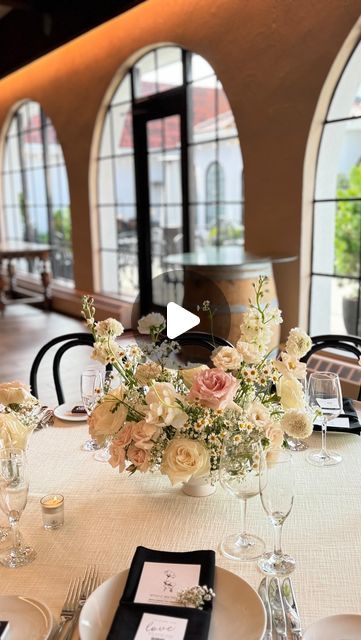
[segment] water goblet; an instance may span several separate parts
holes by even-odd
[[[277,449],[268,451],[267,456],[261,457],[259,478],[261,502],[270,522],[274,528],[274,550],[263,555],[258,562],[258,566],[264,574],[279,576],[289,575],[295,569],[295,562],[294,558],[283,553],[281,545],[282,527],[292,508],[294,497],[294,479],[292,455],[289,451],[282,449]]]
[[[330,419],[334,419],[339,415],[343,408],[341,387],[339,377],[336,373],[328,372],[315,372],[310,375],[308,386],[308,401],[309,405],[314,412],[322,413],[322,441],[320,450],[311,450],[306,457],[307,462],[313,465],[321,467],[334,465],[340,463],[342,459],[341,455],[336,452],[327,450],[327,424]]]
[[[219,476],[222,487],[230,494],[239,498],[241,507],[241,532],[226,537],[221,543],[220,548],[222,554],[228,558],[243,561],[251,561],[258,558],[262,554],[265,545],[262,539],[252,534],[247,533],[246,522],[247,500],[259,494],[260,489],[259,478],[259,459],[263,455],[260,443],[243,443],[238,432],[232,432],[225,438],[220,463]]]
[[[89,368],[82,372],[80,384],[81,388],[81,395],[83,404],[88,416],[91,414],[93,409],[98,401],[101,397],[103,388],[103,381],[101,372],[94,368]],[[87,451],[96,451],[102,448],[95,439],[89,438],[82,444],[81,449]]]
[[[13,544],[0,559],[1,564],[10,568],[15,568],[26,565],[33,561],[36,556],[35,550],[30,546],[25,544],[19,529],[19,521],[22,513],[26,505],[29,487],[26,457],[25,453],[22,449],[8,448],[0,449],[0,507],[8,519],[12,534]]]

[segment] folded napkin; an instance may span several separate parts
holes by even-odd
[[[327,432],[337,432],[352,433],[360,435],[361,433],[361,425],[360,425],[357,413],[353,405],[352,400],[348,398],[343,398],[343,411],[345,412],[338,417],[345,417],[349,419],[349,426],[327,426]],[[314,431],[321,431],[321,426],[314,424]]]
[[[177,564],[200,565],[199,584],[213,588],[215,571],[215,551],[205,550],[186,552],[166,552],[138,547],[133,558],[124,591],[118,606],[107,640],[133,640],[135,636],[144,613],[188,619],[184,640],[207,640],[211,618],[212,601],[206,602],[202,610],[187,607],[162,605],[138,602],[134,602],[143,569],[144,563],[164,563],[165,566]]]

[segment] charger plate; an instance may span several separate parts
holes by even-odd
[[[305,632],[303,637],[305,640],[360,640],[361,636],[361,615],[353,614],[341,614],[327,617],[320,620],[311,625]]]
[[[213,606],[212,618],[209,636],[209,640],[238,640],[242,638],[249,640],[261,640],[266,627],[266,614],[261,599],[253,588],[245,581],[236,575],[220,567],[216,567],[214,588],[216,595]],[[110,578],[94,591],[87,601],[82,610],[79,623],[79,631],[81,640],[106,640],[109,631],[128,576],[128,569]]]
[[[53,617],[50,611],[44,603],[26,597],[9,595],[10,596],[0,596],[0,619],[9,622],[9,640],[48,640],[52,631],[53,623]]]

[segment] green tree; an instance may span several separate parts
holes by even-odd
[[[335,270],[337,274],[359,277],[360,273],[361,226],[361,201],[355,201],[350,200],[337,202],[337,206],[335,222]],[[353,198],[361,196],[361,161],[358,165],[352,168],[348,177],[341,175],[339,176],[337,189],[336,193],[338,198]]]

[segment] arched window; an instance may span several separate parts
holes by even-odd
[[[101,286],[103,292],[134,299],[140,288],[143,309],[156,300],[150,286],[153,278],[169,269],[168,256],[213,245],[243,243],[243,190],[240,178],[243,166],[236,127],[230,106],[221,84],[210,65],[201,57],[175,46],[162,46],[149,52],[138,60],[123,79],[113,95],[105,116],[97,161]],[[207,168],[214,166],[209,181],[214,180],[211,195],[207,183]],[[157,303],[161,305],[165,302],[158,298]],[[226,179],[221,176],[221,166]]]
[[[51,260],[54,279],[69,281],[73,280],[71,233],[71,218],[67,175],[62,150],[51,122],[47,117],[39,104],[33,101],[27,101],[22,103],[12,116],[5,141],[2,170],[2,203],[4,215],[5,236],[7,240],[27,241],[52,245],[53,249]],[[33,264],[23,261],[23,269],[32,270]]]
[[[312,276],[310,319],[310,330],[312,334],[333,333],[347,333],[361,335],[361,311],[360,307],[361,275],[360,265],[361,249],[361,41],[348,62],[339,81],[330,104],[324,126],[319,152],[316,177],[314,208]]]

